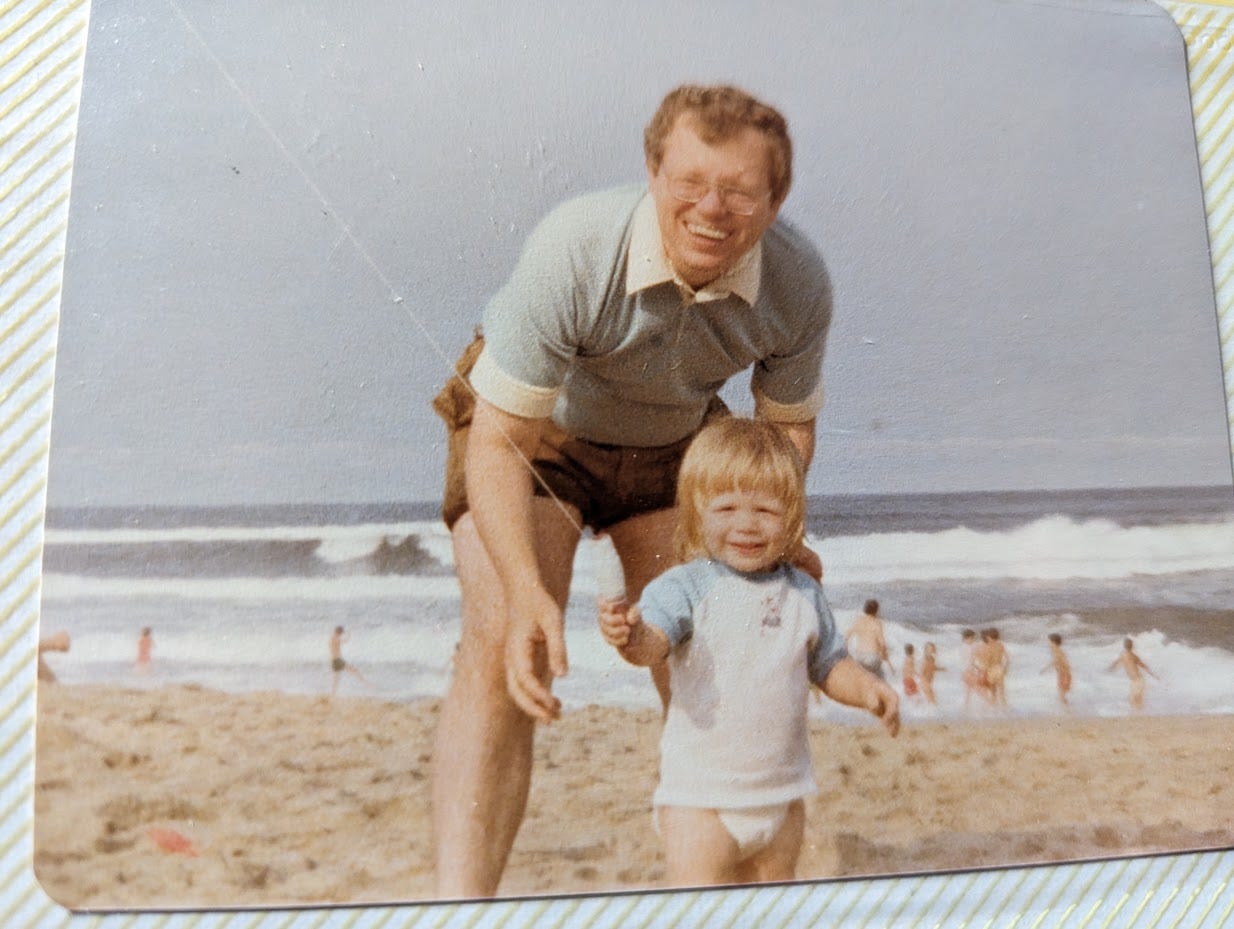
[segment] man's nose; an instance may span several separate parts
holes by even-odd
[[[715,186],[710,186],[704,196],[696,205],[699,210],[708,215],[719,216],[724,214],[728,211],[724,202],[724,198],[720,188]]]

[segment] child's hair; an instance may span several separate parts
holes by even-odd
[[[906,644],[904,647],[905,654],[911,657],[914,653],[914,646],[911,644]]]
[[[977,638],[977,634],[975,630],[971,629],[964,629],[962,632],[962,640],[969,641]]]
[[[712,498],[733,491],[755,491],[773,495],[785,505],[785,536],[782,557],[797,549],[804,539],[805,507],[804,468],[797,449],[781,428],[770,422],[733,416],[715,420],[703,428],[691,443],[682,461],[677,488],[678,520],[675,539],[676,556],[683,561],[707,554],[702,537],[702,513]]]
[[[866,599],[863,609],[863,612],[868,615],[873,616],[877,615],[880,605],[878,599]]]
[[[1134,647],[1133,639],[1129,637],[1124,639],[1124,649],[1128,651],[1132,651]]]
[[[1048,635],[1048,640],[1052,643],[1056,645],[1062,645],[1062,638],[1061,634],[1057,633],[1052,633]]]

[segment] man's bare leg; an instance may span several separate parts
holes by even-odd
[[[628,600],[633,603],[638,599],[647,583],[676,563],[673,553],[673,537],[678,512],[674,508],[655,511],[632,517],[612,527],[608,531],[622,559],[626,580]],[[671,693],[669,670],[666,662],[659,662],[649,668],[652,680],[660,697],[662,708],[666,711]]]
[[[450,688],[442,704],[435,737],[432,788],[436,894],[441,900],[494,896],[523,816],[530,784],[534,723],[508,696],[504,661],[507,618],[501,587],[469,513],[454,524],[453,535],[456,570],[462,592],[462,632]],[[541,573],[547,589],[564,605],[579,533],[553,502],[538,497],[534,502]]]

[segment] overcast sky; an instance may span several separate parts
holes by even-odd
[[[767,10],[744,3],[437,4],[356,0],[293,4],[93,1],[75,166],[54,404],[49,502],[53,505],[424,500],[438,496],[445,434],[427,405],[538,218],[566,196],[643,178],[641,129],[665,91],[685,80],[737,82],[783,108],[794,134],[796,182],[783,212],[820,245],[832,272],[837,306],[825,366],[828,400],[809,486],[812,492],[882,492],[1229,483],[1230,461],[1214,302],[1182,39],[1169,16],[1150,2],[803,0]],[[748,409],[745,377],[728,396]]]

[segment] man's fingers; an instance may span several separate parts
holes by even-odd
[[[524,673],[511,666],[507,671],[507,687],[512,699],[525,713],[542,722],[550,722],[560,717],[560,701],[542,683],[534,673]]]
[[[511,670],[507,676],[507,686],[511,697],[517,706],[525,713],[538,721],[548,723],[560,717],[560,702],[541,686],[539,695],[528,691],[515,672]]]
[[[550,671],[554,677],[564,676],[568,671],[568,661],[562,625],[557,623],[551,623],[548,628],[543,629],[545,643]]]
[[[535,672],[535,654],[536,642],[530,638],[519,638],[508,643],[506,659],[507,688],[514,702],[526,713],[536,719],[546,723],[559,717],[561,704]]]

